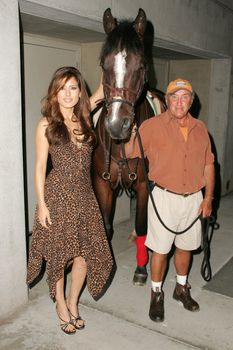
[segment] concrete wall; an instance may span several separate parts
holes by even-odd
[[[230,93],[231,77],[231,60],[227,59],[219,59],[215,60],[211,60],[210,89],[209,110],[208,129],[213,138],[216,147],[219,166],[221,171],[222,193],[223,194],[233,190],[233,175],[232,170],[233,148],[230,149],[230,144],[232,148],[233,128],[232,129],[233,110],[231,105],[230,107],[230,101],[229,97],[233,90]]]
[[[91,92],[95,92],[94,91],[97,87],[99,83],[101,73],[101,69],[99,63],[99,59],[100,51],[102,47],[103,42],[99,42],[95,43],[82,43],[81,46],[81,53],[82,51],[81,58],[81,70],[87,84]]]
[[[210,60],[198,59],[196,60],[174,60],[170,61],[169,70],[169,81],[178,78],[178,77],[185,78],[191,81],[196,94],[198,99],[200,103],[200,110],[198,114],[198,118],[202,119],[208,125],[209,105],[209,99],[210,79],[210,75],[211,65]]]
[[[233,134],[232,136],[233,130],[233,70],[231,65],[231,80],[230,85],[231,83],[230,90],[231,91],[229,105],[230,116],[228,124],[226,129],[226,141],[227,139],[226,146],[224,152],[224,186],[227,192],[228,191],[232,190],[233,185]]]
[[[148,81],[150,86],[159,90],[165,93],[169,78],[169,69],[170,63],[168,59],[159,59],[154,57],[150,63],[149,61],[148,72]]]
[[[22,133],[21,103],[20,62],[19,31],[18,14],[18,2],[15,0],[10,1],[6,0],[0,1],[0,26],[1,30],[0,43],[0,101],[1,107],[0,122],[1,126],[0,131],[0,199],[0,293],[0,318],[6,317],[18,307],[26,302],[27,298],[27,290],[25,281],[26,275],[25,223],[24,216],[24,197],[23,174]],[[2,15],[4,11],[4,18]]]
[[[81,65],[81,51],[80,46],[66,41],[56,40],[49,38],[43,38],[36,36],[24,35],[24,69],[25,75],[24,79],[25,83],[25,98],[26,138],[27,160],[27,173],[28,199],[29,229],[31,232],[33,226],[35,205],[36,205],[36,197],[34,183],[35,148],[34,144],[35,132],[36,126],[41,116],[41,100],[46,94],[52,75],[56,69],[64,65],[79,66]]]

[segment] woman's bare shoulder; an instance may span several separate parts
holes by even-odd
[[[47,118],[45,117],[41,117],[39,121],[38,122],[36,129],[36,134],[41,136],[44,135],[45,135],[46,130],[49,124]]]
[[[47,118],[43,116],[42,116],[39,121],[38,124],[38,126],[43,127],[47,127],[49,123],[48,122]]]

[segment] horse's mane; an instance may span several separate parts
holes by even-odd
[[[144,57],[144,48],[143,44],[135,30],[133,26],[133,22],[127,20],[121,21],[107,37],[106,41],[103,45],[100,56],[100,60],[101,64],[102,64],[108,54],[112,52],[117,49],[121,50],[125,49],[127,52],[131,52],[137,55],[140,55]]]

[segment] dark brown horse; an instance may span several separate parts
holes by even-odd
[[[100,206],[108,235],[111,240],[113,229],[113,217],[115,200],[118,193],[123,187],[128,193],[131,188],[137,195],[135,224],[137,257],[137,266],[133,281],[137,285],[145,284],[147,276],[146,266],[148,259],[148,254],[144,243],[147,231],[147,207],[148,195],[140,158],[130,159],[125,158],[124,145],[130,138],[133,125],[139,126],[146,119],[164,111],[165,105],[161,96],[147,89],[146,78],[146,60],[144,52],[143,37],[147,22],[145,12],[141,8],[134,22],[127,21],[117,22],[112,15],[110,9],[106,9],[103,18],[104,27],[107,37],[102,49],[100,60],[103,72],[104,104],[97,122],[96,131],[98,142],[93,156],[94,174],[93,180],[95,192]]]

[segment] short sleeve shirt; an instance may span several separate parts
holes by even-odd
[[[207,129],[203,122],[194,118],[188,113],[188,131],[187,142],[184,138],[177,122],[175,118],[171,116],[170,111],[166,112],[158,116],[149,119],[143,122],[139,129],[144,152],[149,162],[149,179],[155,182],[161,186],[177,193],[196,192],[205,186],[204,170],[205,166],[214,162],[214,156],[211,150],[211,144]],[[140,156],[140,150],[137,141],[132,157]]]

